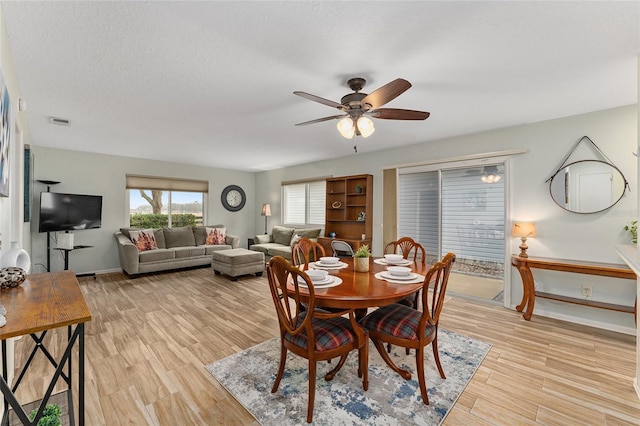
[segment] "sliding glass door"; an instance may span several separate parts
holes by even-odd
[[[501,300],[504,276],[504,246],[505,192],[504,163],[485,164],[457,167],[453,165],[434,167],[430,170],[400,169],[398,179],[398,236],[410,236],[422,244],[427,251],[428,262],[434,262],[448,252],[455,252],[457,257],[454,265],[450,291],[487,299]]]

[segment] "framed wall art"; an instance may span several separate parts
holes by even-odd
[[[11,129],[10,110],[11,112],[9,94],[1,72],[0,75],[0,196],[9,197],[9,152]]]

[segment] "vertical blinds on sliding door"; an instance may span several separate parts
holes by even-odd
[[[398,184],[398,237],[408,236],[417,241],[425,247],[429,261],[435,260],[440,257],[439,248],[439,172],[429,172],[399,175]]]
[[[442,170],[442,218],[441,222],[442,230],[442,253],[453,251],[462,259],[502,264],[504,260],[504,179],[494,183],[485,183],[481,180],[476,168]]]
[[[422,172],[399,175],[398,188],[398,236],[409,236],[421,243],[427,251],[428,261],[439,259],[445,252],[454,252],[460,261],[465,260],[504,264],[504,180],[489,184],[481,181],[478,167],[465,168]],[[503,165],[499,165],[501,173]]]

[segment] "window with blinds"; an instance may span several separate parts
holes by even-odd
[[[208,181],[134,175],[126,175],[126,186],[129,205],[129,225],[138,228],[149,228],[174,227],[204,224],[206,198],[208,191]]]
[[[325,221],[325,212],[326,180],[320,180],[318,181],[299,182],[282,185],[283,201],[283,221],[285,225],[296,225],[300,226],[313,225],[324,225]]]

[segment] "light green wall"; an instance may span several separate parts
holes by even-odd
[[[344,157],[336,159],[259,173],[256,180],[256,194],[263,194],[258,202],[271,202],[273,215],[269,225],[278,224],[281,216],[279,187],[281,181],[316,176],[338,176],[365,173],[374,174],[374,222],[373,247],[375,255],[380,255],[382,250],[382,169],[395,165],[416,163],[483,153],[522,149],[528,150],[527,154],[515,155],[510,161],[510,174],[507,178],[509,199],[507,226],[516,220],[528,220],[536,222],[538,238],[528,240],[530,255],[557,258],[622,263],[613,245],[629,241],[623,226],[637,217],[637,186],[636,159],[631,153],[637,150],[637,109],[635,105],[597,112],[457,137],[405,147],[393,147],[393,140],[388,141],[391,149],[367,154],[354,154],[351,148],[352,144],[345,141]],[[547,181],[575,143],[584,135],[589,136],[626,177],[632,190],[613,208],[601,213],[582,215],[567,212],[556,205],[550,197]],[[577,318],[584,322],[629,332],[634,329],[632,316],[596,309],[541,300],[536,302],[536,312],[571,320]],[[635,288],[619,280],[606,279],[594,286],[594,299],[600,298],[616,303],[628,304],[635,296]],[[572,293],[580,290],[580,275],[565,282],[561,276],[536,272],[536,282],[541,288]],[[520,302],[523,286],[515,269],[506,267],[507,279],[511,281],[509,305],[513,307]],[[517,254],[519,241],[512,239],[510,243],[511,253]],[[371,137],[383,137],[381,131]]]
[[[35,158],[35,179],[61,181],[50,189],[55,192],[103,195],[102,229],[75,231],[75,244],[90,245],[94,248],[71,252],[70,267],[78,273],[120,270],[114,233],[126,223],[127,217],[125,187],[125,174],[135,174],[206,180],[210,183],[205,224],[224,224],[230,233],[241,236],[241,246],[246,246],[247,237],[254,235],[254,218],[260,214],[255,204],[254,173],[192,166],[180,164],[47,148],[39,146],[32,146]],[[46,263],[46,234],[38,232],[37,214],[39,206],[39,193],[47,190],[45,185],[36,182],[31,224],[32,242],[32,263],[37,266],[35,270],[42,272]],[[220,195],[224,187],[231,184],[240,185],[246,191],[247,203],[240,212],[229,212],[222,207]],[[64,267],[60,251],[51,250],[51,271],[60,270]]]
[[[124,187],[126,173],[201,179],[209,179],[208,223],[224,223],[231,233],[241,235],[241,244],[246,247],[246,238],[263,232],[264,218],[259,215],[260,206],[266,202],[271,203],[273,216],[269,218],[269,227],[281,223],[281,181],[322,176],[338,176],[366,173],[374,174],[374,225],[373,244],[374,254],[382,254],[382,170],[389,167],[499,151],[524,150],[528,152],[511,157],[506,178],[509,196],[507,227],[515,220],[530,220],[536,222],[538,237],[528,241],[530,255],[534,256],[621,263],[613,245],[629,241],[623,226],[637,217],[637,167],[634,153],[637,143],[637,109],[635,105],[597,112],[397,148],[389,141],[390,149],[368,154],[353,154],[350,144],[345,144],[344,157],[265,172],[251,173],[129,158],[34,147],[36,178],[62,181],[54,191],[104,195],[103,228],[76,232],[76,243],[96,246],[72,253],[71,266],[80,273],[118,270],[119,266],[113,233],[125,224],[126,218]],[[551,199],[546,181],[555,170],[576,141],[585,135],[589,136],[626,176],[632,190],[613,208],[601,213],[582,215],[570,213],[555,205]],[[634,328],[631,315],[540,300],[535,303],[537,313],[628,332]],[[627,305],[635,296],[635,288],[621,280],[595,279],[593,286],[594,298]],[[566,278],[536,270],[536,284],[545,290],[566,292],[571,295],[580,291],[580,276]],[[224,210],[219,200],[220,192],[228,184],[238,184],[246,190],[248,201],[244,209],[236,214]],[[513,268],[507,267],[508,295],[507,305],[512,307],[520,302],[522,287],[519,275]],[[44,264],[46,239],[37,232],[37,220],[32,220],[33,263]],[[60,253],[53,251],[52,270],[62,269]],[[517,253],[518,240],[510,239],[509,243],[510,253]],[[46,188],[38,186],[35,194]]]

